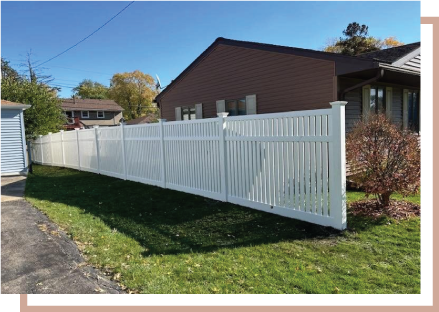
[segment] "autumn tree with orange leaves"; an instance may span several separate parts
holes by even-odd
[[[155,81],[153,77],[136,69],[135,71],[131,72],[117,73],[112,76],[108,93],[109,98],[115,101],[124,108],[123,116],[127,120],[134,119],[156,111],[152,104],[153,100],[157,94],[155,87]]]

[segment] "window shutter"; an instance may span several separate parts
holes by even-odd
[[[257,108],[256,99],[256,95],[249,95],[247,96],[246,97],[246,114],[249,115],[253,114],[257,114]]]
[[[408,93],[409,93],[408,89],[403,89],[403,129],[407,129],[408,127]]]
[[[203,117],[202,103],[198,103],[200,104],[195,104],[195,107],[196,119],[202,119]]]
[[[421,91],[419,91],[419,134],[421,134],[421,120],[422,122],[421,113],[421,97],[422,99]]]
[[[182,111],[181,107],[176,107],[175,110],[175,120],[178,121],[182,120]]]
[[[392,87],[386,87],[386,116],[390,121],[392,118],[392,113],[393,95],[393,91]]]
[[[217,113],[221,113],[226,111],[225,106],[225,100],[220,100],[216,101],[216,103]]]
[[[362,91],[362,114],[363,120],[366,120],[369,114],[370,110],[370,85],[364,85]]]

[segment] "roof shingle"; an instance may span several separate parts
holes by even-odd
[[[80,99],[76,98],[74,99],[62,99],[62,103],[61,106],[63,110],[91,110],[114,111],[123,111],[124,109],[113,100],[109,100],[107,99],[103,100],[99,99]]]
[[[155,116],[147,115],[148,116],[143,116],[133,119],[127,121],[126,124],[128,125],[145,124],[149,123],[153,123],[157,121],[157,119]]]
[[[413,43],[405,45],[387,49],[377,51],[373,52],[365,53],[359,55],[356,57],[367,59],[375,60],[386,63],[392,63],[420,47],[420,42],[415,42],[417,43]]]

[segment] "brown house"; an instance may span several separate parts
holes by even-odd
[[[70,99],[63,99],[61,106],[67,117],[68,123],[64,126],[68,131],[77,128],[91,128],[94,126],[114,126],[119,124],[122,117],[123,108],[114,101],[112,100],[88,99],[83,99],[74,98]]]
[[[260,114],[289,111],[329,108],[329,102],[340,100],[348,101],[346,108],[346,125],[349,130],[356,121],[367,114],[382,111],[397,124],[419,130],[420,51],[420,42],[365,54],[356,57],[305,49],[219,38],[210,46],[169,85],[155,98],[161,110],[161,117],[170,121],[217,117],[217,112],[227,112],[231,115]]]

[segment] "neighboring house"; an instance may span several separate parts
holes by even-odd
[[[88,99],[83,99],[74,98],[70,99],[63,99],[61,106],[68,119],[68,123],[64,126],[68,130],[72,130],[76,128],[91,128],[94,126],[114,126],[119,124],[122,117],[123,108],[114,101],[112,100]]]
[[[130,125],[145,124],[157,122],[157,117],[155,116],[148,115],[144,116],[133,119],[126,121],[125,125]]]
[[[24,110],[32,106],[28,105],[1,100],[1,175],[8,175],[27,174],[28,161],[27,159],[25,135],[25,129],[23,115]]]
[[[348,101],[346,108],[346,127],[348,131],[361,117],[373,112],[383,111],[397,124],[419,130],[420,53],[420,42],[403,46],[361,55],[357,57],[304,49],[219,38],[209,47],[155,98],[161,111],[161,117],[170,121],[195,119],[216,117],[218,112],[227,112],[231,115],[259,114],[311,109],[330,108],[329,102],[340,100]]]

